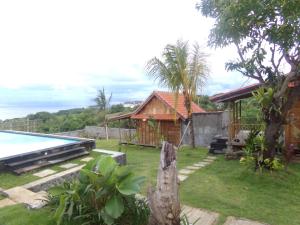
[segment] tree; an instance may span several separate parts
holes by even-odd
[[[205,95],[199,95],[201,96],[197,96],[194,101],[197,102],[198,105],[202,108],[208,111],[214,111],[218,110],[218,107],[214,102],[210,101],[209,96]]]
[[[111,100],[112,96],[112,92],[108,98],[106,96],[105,90],[103,87],[102,90],[100,88],[98,91],[97,97],[93,100],[96,102],[97,106],[98,107],[100,111],[104,111],[108,110]]]
[[[125,108],[123,104],[114,104],[116,105],[112,105],[110,109],[110,113],[124,112],[125,110]]]
[[[276,144],[283,131],[283,125],[287,123],[287,115],[296,100],[300,95],[299,74],[300,62],[300,4],[299,0],[255,0],[247,1],[217,0],[204,0],[196,6],[205,16],[215,18],[215,24],[211,31],[209,45],[217,47],[222,47],[230,45],[234,45],[237,49],[238,57],[237,61],[232,61],[226,64],[226,69],[239,71],[242,75],[260,82],[268,89],[267,95],[261,97],[271,101],[262,101],[262,105],[263,117],[265,124],[265,144],[267,149],[264,153],[264,158],[274,159]],[[288,67],[288,71],[284,70]]]
[[[203,87],[208,76],[208,68],[206,62],[206,55],[200,51],[200,46],[196,43],[194,44],[192,49],[190,52],[188,42],[185,42],[178,40],[175,46],[170,44],[165,47],[162,56],[162,61],[156,57],[151,59],[147,64],[147,71],[148,75],[158,81],[161,86],[169,88],[173,92],[174,92],[177,100],[179,94],[181,93],[184,95],[185,103],[185,107],[187,111],[191,127],[190,131],[191,137],[191,143],[193,147],[195,147],[194,132],[193,128],[192,113],[192,100],[196,95],[198,90]]]

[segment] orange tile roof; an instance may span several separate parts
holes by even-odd
[[[175,108],[175,94],[171,92],[155,91],[148,97],[148,98],[136,111],[131,118],[133,118],[139,115],[138,113],[143,109],[152,98],[156,96],[159,99],[165,104],[176,111],[179,115],[181,118],[186,119],[188,118],[188,114],[184,104],[184,98],[183,94],[179,94],[177,101],[177,105]],[[192,112],[195,113],[199,113],[206,112],[206,111],[193,102],[192,103]],[[164,116],[168,117],[167,114]],[[174,115],[173,118],[171,119],[174,119]]]

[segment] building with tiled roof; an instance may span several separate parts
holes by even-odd
[[[122,115],[113,116],[107,119],[108,121],[121,120],[125,119],[129,119],[133,122],[136,129],[136,144],[148,146],[158,146],[163,139],[175,145],[179,144],[184,132],[184,128],[187,126],[188,115],[187,111],[185,107],[185,102],[184,97],[181,93],[176,97],[174,93],[161,91],[154,91],[133,113]],[[192,103],[192,113],[205,113],[206,111],[193,102]]]
[[[160,144],[161,140],[165,140],[178,146],[184,131],[183,130],[184,124],[186,124],[188,117],[187,111],[185,107],[185,103],[184,96],[180,94],[176,97],[174,93],[168,92],[158,91],[154,91],[143,103],[136,111],[130,114],[120,116],[112,118],[111,120],[129,119],[133,120],[136,128],[137,136],[137,144],[148,146],[156,146]],[[192,113],[204,113],[206,111],[193,102],[192,105]]]

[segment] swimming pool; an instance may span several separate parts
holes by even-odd
[[[0,131],[0,159],[3,159],[23,154],[30,153],[41,150],[42,149],[50,148],[59,146],[74,143],[78,143],[79,141],[80,140],[58,138],[43,136],[31,135],[27,134],[17,133],[6,132]]]
[[[24,172],[44,166],[50,165],[70,159],[88,154],[88,150],[95,148],[95,141],[91,139],[67,137],[63,136],[33,133],[14,131],[0,131],[0,162],[18,173],[18,171]]]

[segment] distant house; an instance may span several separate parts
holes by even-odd
[[[144,102],[140,101],[127,101],[123,103],[123,106],[126,107],[133,108],[142,104]]]
[[[180,141],[184,131],[183,127],[187,122],[188,116],[187,111],[185,107],[185,102],[184,97],[181,93],[177,99],[177,103],[174,94],[175,93],[158,91],[154,91],[138,108],[135,112],[126,115],[122,115],[109,119],[114,120],[128,119],[132,120],[135,125],[136,129],[136,144],[148,146],[155,146],[159,145],[162,139],[174,144],[178,145]],[[204,113],[205,111],[193,102],[192,105],[192,113]]]

